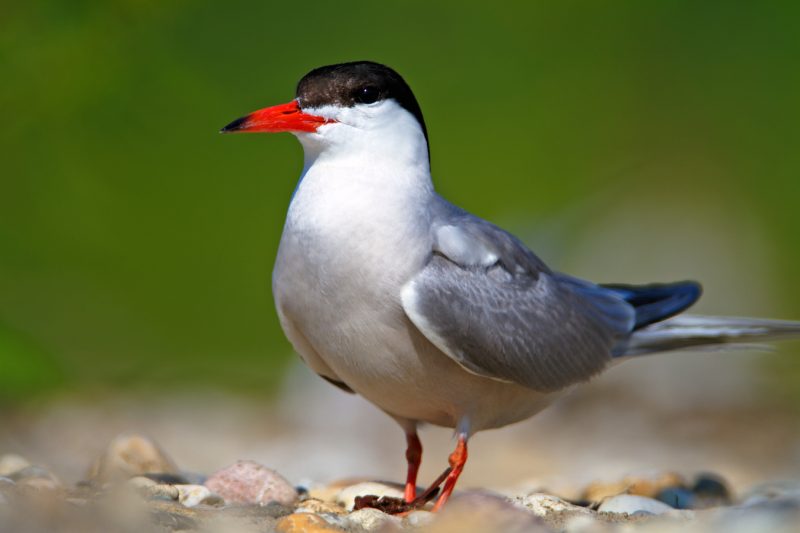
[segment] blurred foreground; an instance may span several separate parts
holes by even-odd
[[[666,469],[690,475],[706,471],[718,473],[739,487],[782,477],[800,479],[800,421],[798,413],[758,401],[757,386],[746,374],[764,354],[735,353],[671,354],[630,362],[575,390],[531,420],[507,428],[478,434],[470,443],[470,459],[459,486],[500,488],[555,483],[566,485],[619,476],[627,473]],[[63,479],[75,482],[83,477],[93,457],[117,434],[131,431],[150,435],[169,450],[184,471],[209,472],[242,458],[254,459],[278,469],[294,483],[306,484],[360,476],[401,481],[405,473],[403,433],[394,422],[362,399],[332,387],[297,364],[275,403],[209,392],[171,396],[160,394],[107,398],[75,398],[12,412],[3,415],[0,452],[15,452],[53,468]],[[443,469],[454,442],[451,430],[426,426],[420,432],[425,451],[420,481],[431,480]]]
[[[173,458],[165,463],[190,483],[202,483],[209,474],[245,458],[277,470],[292,485],[304,487],[313,497],[298,508],[321,517],[318,526],[358,531],[389,530],[393,527],[430,527],[432,531],[549,531],[548,527],[579,531],[607,531],[632,520],[643,527],[658,526],[660,531],[692,526],[697,531],[739,521],[738,512],[752,518],[750,532],[769,525],[778,532],[800,507],[797,494],[800,480],[800,426],[797,414],[757,402],[747,390],[755,387],[747,371],[759,354],[672,354],[629,363],[566,396],[533,420],[505,429],[479,434],[471,441],[470,458],[452,507],[456,510],[431,523],[426,515],[418,513],[402,522],[362,510],[345,519],[343,490],[395,494],[392,486],[358,486],[359,479],[401,483],[405,473],[403,433],[391,420],[360,399],[333,388],[297,364],[275,404],[220,393],[69,399],[4,415],[0,453],[16,452],[35,464],[46,465],[66,487],[87,479],[98,479],[98,466],[89,469],[118,433],[150,435]],[[133,482],[151,498],[157,530],[192,529],[227,523],[228,531],[288,531],[287,520],[316,521],[316,517],[284,518],[298,503],[238,510],[204,489],[161,486],[146,480]],[[670,498],[670,504],[681,509],[692,496],[683,488],[698,478],[723,481],[723,495],[711,505],[738,505],[731,515],[714,511],[675,511],[654,500],[613,498],[624,492]],[[453,443],[449,429],[424,428],[421,434],[425,450],[420,483],[429,482],[443,469]],[[69,501],[106,501],[111,493],[95,484],[70,492]],[[600,513],[535,493],[546,493],[571,501],[600,506]],[[661,379],[676,371],[685,376],[681,383]],[[676,494],[668,497],[658,492],[662,485]],[[116,510],[133,504],[113,500]],[[497,498],[511,497],[517,508]],[[486,515],[464,518],[485,508]],[[121,461],[136,461],[126,451]],[[173,491],[176,503],[164,503]],[[647,522],[656,514],[660,521]]]

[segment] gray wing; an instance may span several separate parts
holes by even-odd
[[[622,350],[634,324],[634,309],[618,296],[596,285],[553,272],[518,240],[503,230],[456,208],[451,209],[434,224],[434,248],[429,263],[403,287],[402,298],[404,310],[416,327],[436,346],[470,372],[487,377],[516,383],[541,391],[553,391],[590,378],[604,368],[612,358],[612,353]]]

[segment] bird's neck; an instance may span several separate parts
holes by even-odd
[[[305,166],[290,206],[287,223],[293,229],[318,235],[332,244],[351,246],[354,241],[390,243],[411,234],[427,233],[426,208],[434,196],[426,149],[412,156],[399,150],[390,155],[385,153],[349,151],[345,152],[323,151],[318,153],[306,150]]]
[[[404,203],[422,202],[434,194],[430,171],[427,142],[418,124],[412,120],[397,120],[388,127],[369,131],[339,127],[325,134],[323,138],[315,135],[297,135],[304,149],[304,166],[297,193],[310,192],[323,196],[327,202],[344,206],[363,201],[382,206],[386,208]]]

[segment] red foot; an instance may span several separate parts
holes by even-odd
[[[463,469],[468,457],[467,446],[467,439],[465,435],[461,434],[458,438],[458,443],[455,450],[449,457],[450,471],[445,479],[443,488],[441,494],[433,508],[433,512],[438,512],[446,503],[453,491],[456,483]]]

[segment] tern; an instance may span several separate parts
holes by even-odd
[[[434,191],[430,170],[428,136],[421,109],[409,86],[395,70],[375,62],[359,61],[315,68],[299,81],[295,98],[288,103],[256,111],[227,125],[221,132],[291,132],[304,148],[304,167],[289,206],[273,272],[272,287],[280,324],[297,353],[315,373],[346,391],[359,394],[397,421],[407,436],[407,477],[403,500],[408,508],[425,503],[442,487],[433,509],[438,511],[449,498],[467,460],[467,441],[477,431],[505,426],[533,416],[574,385],[585,382],[613,364],[644,354],[800,335],[800,322],[757,319],[679,315],[700,298],[701,286],[693,281],[645,285],[599,285],[554,271],[512,234],[448,202]],[[423,422],[456,429],[457,443],[444,472],[422,495],[417,495],[417,475],[423,453],[416,426]]]

